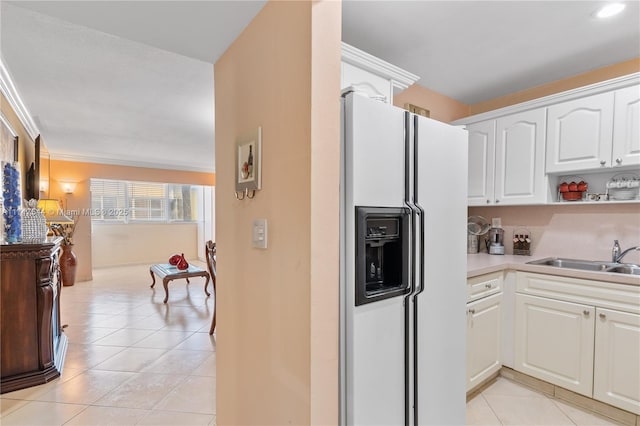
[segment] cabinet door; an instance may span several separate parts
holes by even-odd
[[[640,165],[640,86],[634,86],[622,89],[615,92],[614,122],[612,160],[614,167]]]
[[[492,204],[494,199],[494,171],[495,149],[495,119],[490,121],[475,123],[467,126],[469,137],[468,170],[468,205],[481,205]]]
[[[501,368],[501,358],[500,354],[501,344],[501,308],[502,292],[467,304],[467,391],[481,383]]]
[[[546,173],[569,172],[597,169],[611,166],[611,155],[612,143],[614,94],[611,92],[587,97],[550,106],[548,110]]]
[[[547,190],[545,186],[546,179],[544,169],[544,144],[545,112],[543,108],[499,118],[496,124],[495,196],[495,203],[506,204],[535,204],[545,202]]]
[[[594,372],[594,381],[593,398],[640,415],[640,315],[605,309],[597,308]]]
[[[515,353],[515,369],[522,372],[578,393],[591,397],[592,393],[593,373],[594,318],[595,307],[520,294],[516,294]]]

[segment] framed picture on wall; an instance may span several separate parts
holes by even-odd
[[[262,132],[260,126],[247,134],[237,139],[236,148],[235,168],[236,184],[236,194],[241,193],[248,194],[250,190],[253,194],[257,190],[261,189],[261,156],[262,152],[261,141]]]
[[[6,117],[0,111],[0,161],[9,162],[18,161],[18,137],[16,133],[12,128]]]

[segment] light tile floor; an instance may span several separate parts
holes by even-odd
[[[164,292],[161,280],[157,279],[155,288],[150,290],[151,279],[148,265],[95,269],[93,281],[77,283],[71,287],[63,287],[61,294],[61,317],[69,343],[62,377],[46,384],[1,395],[1,425],[47,425],[215,425],[216,367],[216,338],[208,334],[213,308],[213,297],[207,298],[203,290],[204,278],[193,278],[188,286],[185,280],[176,280],[169,283],[169,304],[163,304]],[[193,262],[196,266],[205,267],[203,263]]]
[[[216,369],[216,338],[208,335],[213,306],[213,297],[206,298],[203,289],[204,279],[194,278],[188,286],[182,279],[170,282],[169,304],[163,304],[164,292],[160,281],[151,289],[148,265],[95,269],[93,281],[62,288],[61,301],[61,314],[69,344],[62,377],[47,384],[1,395],[0,424],[4,426],[19,425],[37,426],[70,425],[215,425]],[[494,384],[467,403],[467,425],[616,425],[613,421],[589,413],[503,378],[499,378]]]

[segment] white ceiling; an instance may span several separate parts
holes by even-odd
[[[207,171],[214,170],[213,64],[257,13],[265,1],[68,1],[2,2],[0,42],[3,57],[53,157]],[[343,41],[422,77],[417,83],[462,102],[475,103],[640,56],[640,0],[628,1],[624,14],[605,21],[597,20],[591,14],[605,1],[343,1]]]

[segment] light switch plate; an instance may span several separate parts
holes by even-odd
[[[256,248],[267,249],[267,219],[254,219],[252,227],[252,246]]]

